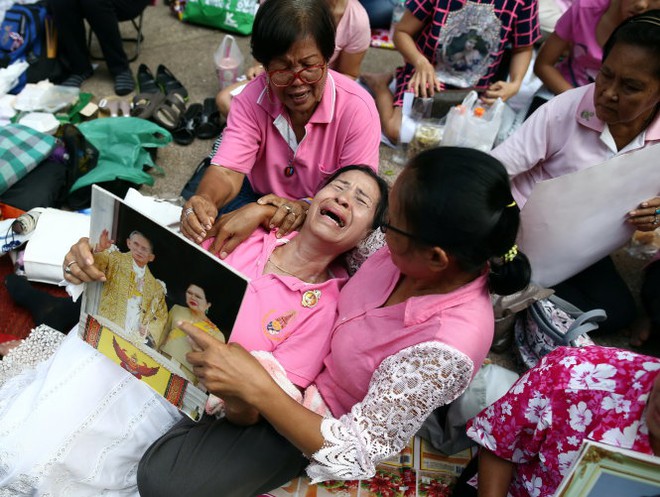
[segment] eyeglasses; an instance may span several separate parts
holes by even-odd
[[[422,240],[421,238],[416,235],[412,234],[400,229],[395,227],[388,223],[382,223],[379,227],[382,233],[386,233],[389,230],[415,240]]]
[[[268,72],[269,78],[273,85],[280,88],[290,86],[296,79],[300,79],[304,84],[313,84],[318,82],[323,76],[326,63],[319,64],[307,67],[295,72],[291,70],[277,70]]]

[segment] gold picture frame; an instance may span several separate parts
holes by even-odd
[[[579,454],[568,473],[555,493],[555,497],[660,497],[660,457],[653,456],[592,441],[586,440],[583,444]]]

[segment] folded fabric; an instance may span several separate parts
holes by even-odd
[[[55,138],[25,126],[17,124],[10,124],[0,128],[0,195],[35,168],[46,158],[50,155],[56,144]]]

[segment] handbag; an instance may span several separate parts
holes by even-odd
[[[607,316],[603,309],[596,309],[584,312],[568,302],[552,294],[547,298],[536,301],[524,312],[519,314],[514,325],[514,335],[519,357],[523,365],[527,368],[533,368],[541,358],[560,346],[582,347],[595,344],[587,334],[598,328],[598,322],[604,321]]]
[[[246,35],[251,34],[255,15],[259,4],[254,0],[187,0],[181,18],[183,21],[215,28],[230,32]]]

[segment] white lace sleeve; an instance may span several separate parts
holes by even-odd
[[[385,359],[373,374],[366,397],[347,414],[338,419],[328,417],[322,421],[321,430],[325,441],[321,449],[313,455],[312,462],[306,471],[314,483],[331,479],[360,479],[372,477],[375,473],[375,466],[384,459],[400,451],[421,426],[423,422],[433,410],[456,399],[469,384],[474,368],[471,359],[454,348],[438,342],[424,342],[407,348]]]

